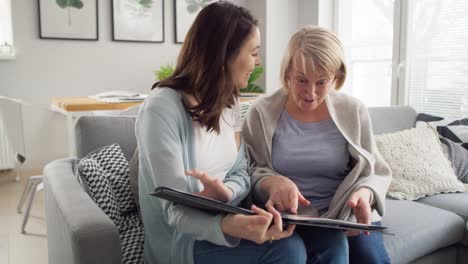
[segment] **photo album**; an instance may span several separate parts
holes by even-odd
[[[255,214],[251,210],[227,204],[219,201],[194,194],[181,191],[166,187],[158,187],[150,195],[167,200],[171,201],[175,203],[205,211],[213,214],[226,213],[250,215]],[[304,226],[308,226],[348,230],[354,230],[374,232],[380,232],[389,235],[394,235],[384,226],[377,226],[326,218],[306,216],[291,214],[282,214],[283,224],[292,224]]]

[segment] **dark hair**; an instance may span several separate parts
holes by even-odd
[[[241,47],[258,23],[247,9],[240,7],[228,2],[220,1],[209,5],[202,9],[197,16],[187,34],[181,49],[174,72],[170,77],[153,85],[152,89],[159,87],[168,87],[182,92],[184,106],[190,114],[193,120],[206,127],[208,131],[215,131],[219,134],[220,128],[219,120],[224,108],[233,106],[239,95],[239,91],[232,79],[230,65],[239,53]],[[198,103],[196,106],[191,106],[185,95],[192,95]]]

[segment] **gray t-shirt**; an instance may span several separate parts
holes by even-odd
[[[350,155],[348,149],[348,143],[336,126],[332,119],[325,120],[320,122],[310,123],[304,123],[296,120],[283,109],[273,137],[272,150],[272,165],[276,171],[292,180],[298,187],[300,192],[318,209],[321,215],[327,211],[332,198],[336,190],[350,170]]]

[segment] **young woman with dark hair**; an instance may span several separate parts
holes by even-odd
[[[258,53],[260,39],[257,22],[247,10],[227,2],[216,2],[202,9],[188,32],[180,53],[174,74],[167,79],[154,85],[152,91],[141,107],[136,124],[136,133],[139,151],[139,186],[141,211],[145,229],[144,259],[148,263],[304,263],[306,258],[305,247],[298,235],[293,234],[294,225],[283,231],[280,214],[271,205],[265,210],[252,206],[255,215],[249,216],[236,214],[214,215],[149,196],[156,187],[165,186],[215,199],[236,205],[247,196],[251,186],[243,144],[240,139],[240,110],[238,97],[240,88],[246,87],[250,74],[260,62]]]

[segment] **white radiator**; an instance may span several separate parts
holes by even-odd
[[[0,151],[1,149],[0,156],[0,170],[4,170],[13,169],[15,166],[15,160],[14,156],[15,154],[7,135],[6,127],[3,121],[3,116],[0,116]]]
[[[23,129],[21,107],[21,102],[7,97],[0,96],[0,170],[6,170],[15,169],[16,161],[16,153],[20,153],[24,155],[24,148]]]

